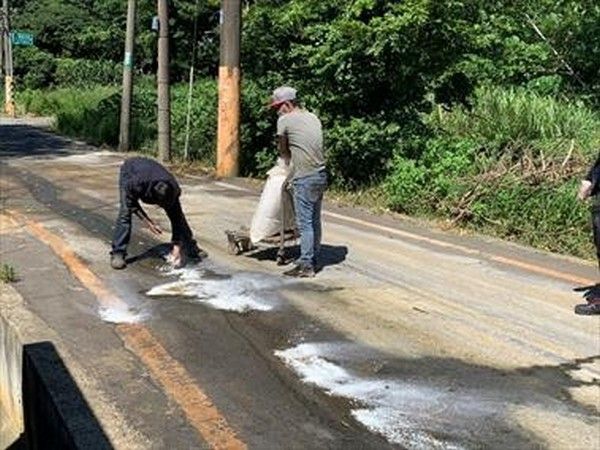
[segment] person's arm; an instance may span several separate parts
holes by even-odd
[[[162,234],[162,230],[159,225],[154,222],[141,207],[140,205],[139,208],[135,210],[134,209],[134,214],[147,225],[150,230],[155,234],[158,235]]]
[[[143,221],[153,233],[158,235],[162,233],[161,228],[151,220],[145,211],[141,206],[138,198],[131,186],[127,191],[126,196],[126,205],[130,212],[136,215],[139,219]]]
[[[590,169],[584,178],[581,182],[578,194],[578,198],[581,200],[585,200],[591,195],[595,195],[598,186],[598,182],[600,178],[600,154],[594,164]]]
[[[277,124],[277,148],[280,156],[285,160],[286,164],[289,164],[291,153],[289,147],[289,142],[286,125],[283,117],[279,117]]]
[[[279,154],[286,162],[288,164],[291,157],[291,154],[289,148],[289,141],[287,135],[278,135],[277,138],[277,143]]]

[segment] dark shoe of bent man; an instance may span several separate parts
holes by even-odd
[[[580,304],[575,306],[575,313],[579,315],[595,315],[600,314],[600,298],[595,298],[589,300],[587,304]]]
[[[301,265],[303,264],[298,264],[291,269],[287,271],[283,272],[283,275],[300,278],[311,278],[315,276],[315,271],[311,266]]]
[[[124,269],[126,266],[125,255],[122,253],[112,253],[111,256],[110,263],[112,268],[117,270]]]
[[[111,260],[111,266],[117,270],[126,267],[125,258],[132,231],[132,215],[136,214],[149,222],[149,218],[138,202],[160,206],[166,212],[171,224],[172,234],[171,241],[182,245],[186,252],[190,249],[194,254],[197,247],[192,232],[183,213],[179,198],[181,191],[176,179],[167,169],[157,162],[151,159],[142,157],[134,157],[126,160],[121,167],[119,179],[120,207],[112,243]]]

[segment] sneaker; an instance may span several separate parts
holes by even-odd
[[[593,315],[600,314],[600,300],[596,299],[586,304],[580,304],[575,306],[575,313],[579,315]]]
[[[122,253],[113,253],[115,254],[111,254],[111,256],[110,263],[112,268],[118,270],[124,269],[126,266],[125,255]]]
[[[289,270],[282,273],[284,275],[292,277],[305,278],[311,278],[315,276],[315,272],[313,268],[309,266],[299,265],[299,264]]]

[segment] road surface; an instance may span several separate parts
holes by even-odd
[[[10,297],[25,332],[54,342],[114,447],[123,449],[202,448],[303,449],[462,448],[549,448],[600,449],[600,317],[574,316],[572,307],[583,300],[574,288],[595,284],[598,269],[590,262],[548,254],[492,239],[446,233],[415,221],[326,205],[324,215],[325,268],[312,280],[284,279],[269,247],[248,256],[227,255],[224,230],[249,225],[259,194],[242,180],[226,182],[199,176],[181,176],[183,207],[201,245],[210,256],[197,266],[168,272],[161,259],[144,251],[161,245],[139,222],[135,222],[130,255],[137,258],[123,271],[110,270],[108,252],[118,206],[117,175],[124,156],[58,137],[24,122],[4,120],[0,124],[0,169],[1,173],[0,260],[15,267],[19,281],[3,288],[3,303]],[[168,222],[160,210],[149,207],[147,212],[168,230]]]

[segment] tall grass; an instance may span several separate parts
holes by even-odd
[[[97,145],[117,146],[118,142],[121,97],[119,87],[80,88],[74,87],[51,90],[27,90],[19,93],[17,99],[20,112],[55,116],[57,131],[68,136],[78,137]],[[275,153],[271,145],[274,120],[265,106],[265,91],[251,82],[245,82],[242,109],[241,139],[243,148],[242,163],[246,173],[258,173],[263,160],[272,160],[263,153]],[[201,160],[209,164],[213,163],[216,144],[217,112],[217,81],[211,78],[198,80],[193,84],[190,118],[188,160]],[[135,84],[133,96],[131,142],[133,149],[152,153],[156,151],[157,128],[156,123],[157,104],[156,91],[152,80],[142,79]],[[188,84],[182,83],[172,86],[171,93],[172,152],[175,159],[183,159],[187,128]]]
[[[513,88],[483,87],[476,90],[469,107],[464,106],[448,111],[439,106],[425,119],[432,129],[432,137],[423,141],[420,152],[415,159],[398,153],[393,162],[391,172],[384,185],[390,208],[411,213],[441,216],[450,219],[452,223],[474,228],[549,250],[589,257],[592,253],[587,207],[575,199],[578,181],[594,160],[600,148],[600,116],[582,104]]]
[[[493,158],[512,156],[518,156],[531,149],[536,157],[564,157],[566,152],[572,146],[574,151],[589,155],[600,149],[600,116],[580,103],[557,99],[553,97],[539,95],[521,88],[488,87],[479,87],[474,94],[474,103],[471,108],[459,107],[446,114],[440,110],[430,116],[430,123],[440,131],[458,138],[467,138],[477,143],[487,155]]]

